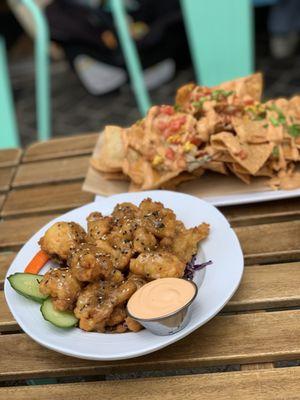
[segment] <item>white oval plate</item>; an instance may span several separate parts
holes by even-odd
[[[27,264],[39,249],[38,241],[48,227],[56,221],[74,221],[86,228],[86,218],[90,212],[98,210],[105,214],[111,213],[115,205],[120,202],[128,201],[138,205],[144,198],[149,197],[156,201],[160,201],[175,212],[178,219],[182,220],[187,227],[191,227],[207,221],[211,227],[209,238],[201,243],[201,249],[197,256],[198,261],[212,260],[213,264],[196,274],[196,281],[200,288],[198,295],[192,306],[190,322],[182,331],[170,336],[157,336],[146,330],[135,333],[112,334],[88,333],[76,328],[65,330],[57,328],[44,320],[39,310],[40,305],[23,297],[14,291],[6,279],[4,288],[7,302],[14,317],[22,329],[35,341],[48,348],[64,354],[85,359],[102,360],[112,360],[125,359],[140,356],[158,350],[171,344],[186,336],[207,322],[221,310],[235,292],[240,282],[243,272],[243,256],[239,242],[234,232],[225,218],[215,207],[199,199],[186,194],[164,191],[148,191],[150,192],[128,193],[115,195],[97,202],[91,203],[67,213],[53,220],[36,233],[21,249],[9,269],[7,275],[23,271]],[[49,261],[41,272],[43,274],[52,265]]]

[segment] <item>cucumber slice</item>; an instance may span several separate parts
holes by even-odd
[[[20,294],[28,298],[37,302],[42,303],[48,296],[41,293],[39,289],[39,284],[43,277],[42,275],[38,275],[27,273],[16,273],[9,276],[8,279],[12,288]]]
[[[51,299],[49,298],[45,300],[41,306],[41,312],[45,320],[46,320],[56,326],[62,328],[70,328],[75,326],[78,322],[78,320],[73,313],[74,312],[64,311],[57,311],[54,307]]]

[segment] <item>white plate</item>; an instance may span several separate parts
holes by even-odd
[[[8,271],[8,275],[24,271],[25,266],[39,249],[38,241],[48,227],[55,221],[75,221],[86,227],[86,218],[89,213],[96,210],[106,214],[111,213],[115,205],[120,202],[127,201],[137,204],[146,197],[150,197],[154,200],[160,201],[167,207],[173,209],[179,219],[183,221],[188,228],[205,221],[211,225],[211,231],[208,239],[203,242],[197,256],[199,261],[212,260],[213,264],[196,274],[196,281],[200,288],[198,295],[192,306],[191,321],[182,331],[170,336],[157,336],[144,329],[138,333],[110,334],[88,333],[76,328],[69,330],[62,330],[43,320],[38,304],[21,296],[14,291],[6,279],[4,288],[7,302],[14,317],[22,329],[34,340],[46,347],[64,354],[86,359],[103,360],[113,360],[130,358],[153,352],[175,342],[191,333],[209,320],[221,310],[234,293],[240,282],[243,271],[243,257],[239,242],[234,232],[225,218],[215,207],[197,198],[179,193],[163,191],[144,192],[120,194],[84,206],[69,212],[57,218],[49,223],[38,232],[23,246]],[[50,261],[40,273],[45,272],[51,265]]]
[[[202,199],[217,207],[235,205],[248,204],[253,203],[270,201],[286,199],[300,197],[300,189],[296,189],[294,190],[270,190],[254,192],[234,194],[230,195],[229,194],[216,196],[203,196]],[[104,196],[96,195],[95,197],[95,201],[101,200],[105,198]]]
[[[300,189],[293,190],[276,190],[247,193],[233,195],[229,195],[212,197],[203,197],[204,200],[216,206],[224,206],[246,204],[278,200],[300,197]]]

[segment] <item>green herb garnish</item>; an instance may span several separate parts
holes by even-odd
[[[279,124],[283,124],[282,125],[286,123],[286,118],[282,110],[274,104],[272,104],[272,105],[268,107],[268,109],[276,112],[278,116],[278,120],[277,120]]]
[[[268,124],[264,124],[263,127],[264,128],[268,128],[269,125]]]
[[[234,91],[230,90],[232,91],[228,91],[221,89],[216,90],[212,91],[212,95],[211,95],[213,100],[219,100],[220,97],[226,97],[224,98],[228,97],[234,93]]]
[[[177,112],[181,111],[181,106],[179,104],[175,104],[174,106],[174,110]]]
[[[256,117],[252,120],[256,121],[260,121],[265,119],[265,114],[259,114],[254,116]]]
[[[300,135],[300,124],[295,124],[288,126],[288,131],[289,135],[295,138],[299,137]]]
[[[272,116],[270,116],[269,119],[273,126],[275,127],[279,127],[280,125],[279,121],[277,120],[279,119],[277,119]]]
[[[199,101],[195,102],[192,103],[193,106],[199,109],[202,109],[203,107],[204,102],[210,100],[209,97],[202,97]]]
[[[279,150],[278,146],[275,146],[272,151],[272,155],[277,158],[279,157]]]

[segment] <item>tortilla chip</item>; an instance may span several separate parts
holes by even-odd
[[[204,169],[209,170],[220,173],[226,175],[227,175],[227,172],[225,163],[220,161],[211,161],[202,166]]]
[[[184,107],[186,103],[190,102],[189,101],[190,95],[196,85],[194,83],[190,83],[180,87],[177,91],[175,101],[178,106],[180,106]]]
[[[103,172],[115,172],[122,171],[122,165],[125,155],[125,151],[123,142],[122,137],[123,128],[115,126],[106,126],[104,131],[101,137],[101,145],[99,153],[97,158],[92,158],[91,161],[92,166],[96,169]]]
[[[251,180],[251,178],[250,174],[244,173],[239,172],[238,167],[237,169],[237,164],[233,163],[229,163],[225,165],[241,180],[245,183],[248,184],[250,184]]]
[[[229,151],[230,155],[234,158],[235,162],[244,167],[249,173],[253,175],[259,171],[259,170],[265,163],[271,154],[274,146],[272,143],[260,144],[251,144],[240,142],[239,138],[235,136],[228,132],[222,132],[212,136],[211,141],[212,146],[217,147],[224,147]]]
[[[214,161],[229,162],[234,162],[234,160],[232,156],[231,156],[227,150],[225,151],[219,151],[213,155],[215,156],[213,157]]]
[[[267,129],[265,120],[257,121],[249,119],[241,118],[232,118],[232,124],[235,131],[237,135],[241,141],[249,143],[265,143],[269,141],[267,134],[268,130]]]
[[[160,188],[162,189],[169,190],[173,190],[177,188],[180,184],[196,179],[199,176],[191,174],[187,172],[182,172],[182,173],[166,182],[163,183]],[[202,175],[204,171],[202,168]],[[196,173],[200,173],[200,170],[199,172]]]
[[[262,73],[256,73],[251,75],[233,80],[231,81],[225,82],[213,88],[215,90],[219,89],[228,90],[234,90],[237,97],[242,98],[246,97],[250,97],[257,101],[261,100],[263,86]]]
[[[163,184],[167,182],[176,177],[182,172],[180,170],[172,171],[158,171],[152,168],[150,164],[148,163],[146,167],[145,172],[144,181],[142,185],[142,190],[156,189],[162,187]]]
[[[129,176],[133,183],[139,186],[143,185],[145,175],[145,171],[147,167],[148,162],[135,150],[130,147],[129,147],[126,152],[126,156],[123,161],[122,168],[123,166],[123,173],[128,176]]]

